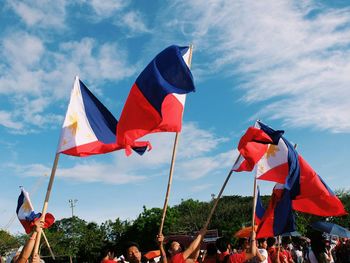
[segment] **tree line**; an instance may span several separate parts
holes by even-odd
[[[75,262],[99,262],[100,257],[102,252],[106,246],[114,245],[120,255],[122,253],[123,245],[126,241],[137,241],[144,252],[151,250],[157,249],[157,245],[155,241],[155,237],[158,233],[162,211],[160,208],[146,208],[144,205],[143,210],[135,220],[130,221],[117,218],[114,220],[109,220],[99,225],[94,222],[88,222],[76,216],[70,218],[66,218],[56,221],[52,227],[44,231],[57,258],[55,262],[67,262],[67,258],[72,257]],[[252,201],[252,197],[232,196],[223,196],[219,202],[209,227],[209,229],[217,229],[220,235],[233,239],[233,234],[244,226],[250,225],[251,221]],[[182,200],[180,204],[168,208],[163,231],[164,235],[177,234],[183,234],[192,235],[202,227],[206,220],[211,207],[214,201],[205,202],[191,199],[186,200]],[[3,230],[0,230],[0,255],[12,248],[16,248],[25,242],[27,235],[14,236]],[[310,223],[319,220],[324,220],[324,218],[296,212],[296,218],[297,230],[302,234],[306,234]],[[350,191],[337,191],[337,194],[343,203],[347,211],[350,211]],[[327,219],[347,228],[350,226],[350,216],[344,216],[342,217],[332,217]],[[49,258],[50,254],[46,246],[42,244],[41,253],[45,258],[45,262],[54,262]],[[264,206],[266,207],[271,196],[261,196]]]

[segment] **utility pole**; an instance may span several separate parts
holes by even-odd
[[[74,207],[75,207],[78,200],[76,199],[72,200],[74,199],[70,199],[67,201],[69,201],[72,212],[72,219],[74,216]]]
[[[73,220],[74,214],[74,207],[75,207],[78,200],[76,199],[69,199],[68,201],[70,205],[72,214],[71,218],[72,217]],[[72,257],[70,254],[70,263],[73,263]],[[74,226],[72,229],[72,238],[74,235],[74,230],[73,232]],[[75,241],[73,237],[73,243],[75,247]]]

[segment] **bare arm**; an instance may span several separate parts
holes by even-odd
[[[256,256],[259,262],[261,262],[265,260],[267,258],[265,256],[260,253],[258,249],[256,251]]]
[[[250,252],[246,252],[246,260],[250,259],[256,256],[257,255],[256,238],[256,233],[253,231],[252,230],[251,237],[251,245]]]
[[[35,223],[35,229],[31,236],[27,241],[22,251],[19,256],[15,261],[15,263],[26,263],[31,254],[34,247],[36,238],[38,233],[43,230],[42,229],[43,223],[38,220]]]
[[[206,228],[202,228],[204,229],[201,229],[198,235],[192,242],[188,248],[183,252],[183,257],[185,260],[191,256],[196,250],[199,250],[200,245],[203,239],[206,232]]]
[[[157,239],[160,251],[161,258],[160,261],[162,263],[167,263],[167,257],[166,252],[164,248],[164,238],[163,234],[159,234],[158,236],[157,234]]]

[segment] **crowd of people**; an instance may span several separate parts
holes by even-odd
[[[169,240],[165,243],[165,239],[163,235],[158,235],[157,238],[159,245],[160,254],[159,258],[143,259],[141,254],[141,250],[137,243],[132,242],[126,245],[123,257],[116,258],[112,248],[107,252],[106,257],[102,259],[101,263],[113,263],[126,261],[130,263],[140,263],[144,262],[151,263],[157,262],[164,263],[268,263],[350,263],[350,239],[340,238],[333,239],[325,236],[320,232],[315,232],[310,235],[310,238],[288,237],[277,238],[275,237],[255,239],[255,234],[253,231],[250,238],[241,238],[233,246],[228,239],[222,237],[217,239],[215,243],[207,243],[205,249],[201,250],[201,243],[203,239],[205,231],[202,230],[187,248],[175,240]]]
[[[350,239],[325,237],[321,232],[312,232],[308,238],[295,238],[287,237],[277,238],[273,237],[256,239],[256,233],[252,232],[250,238],[241,238],[233,245],[224,237],[218,238],[215,243],[206,243],[203,250],[203,239],[207,230],[203,228],[192,242],[187,247],[175,240],[166,240],[162,234],[157,235],[157,239],[159,246],[159,253],[158,257],[148,258],[144,258],[141,252],[142,250],[136,242],[126,242],[124,248],[122,255],[118,257],[114,246],[107,247],[102,256],[100,263],[123,263],[127,262],[132,263],[240,263],[342,263],[350,263]],[[32,255],[32,253],[36,238],[42,227],[41,223],[37,221],[32,233],[22,250],[12,260],[13,263],[41,263],[40,255]]]

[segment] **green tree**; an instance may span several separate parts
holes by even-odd
[[[18,238],[15,237],[10,234],[6,231],[2,230],[0,230],[0,255],[4,255],[4,254],[12,249],[18,248],[19,246],[19,242]]]

